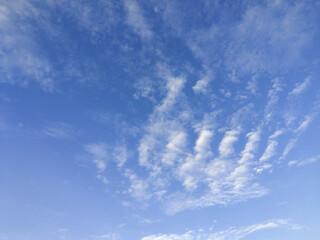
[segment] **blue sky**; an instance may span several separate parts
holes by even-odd
[[[96,240],[246,240],[319,239],[320,209],[320,125],[320,1],[241,1],[173,0],[169,1],[109,0],[0,0],[0,240],[35,240],[39,239]]]

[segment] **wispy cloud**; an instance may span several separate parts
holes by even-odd
[[[89,239],[92,240],[117,240],[121,239],[120,236],[120,234],[119,233],[109,232],[110,233],[106,233],[98,235],[91,236]]]
[[[223,231],[217,232],[208,231],[203,229],[187,231],[186,233],[178,234],[160,234],[147,236],[142,238],[141,240],[197,240],[239,240],[244,238],[253,233],[264,230],[271,229],[280,228],[280,227],[289,229],[290,230],[296,230],[300,228],[298,225],[292,224],[287,220],[278,219],[276,220],[272,220],[261,223],[251,225],[243,227],[232,227],[227,229]]]
[[[166,94],[160,104],[155,105],[154,110],[149,119],[149,124],[146,128],[146,133],[140,142],[139,149],[139,159],[140,165],[145,166],[151,167],[150,160],[152,160],[152,156],[150,156],[150,152],[156,147],[156,143],[160,140],[164,138],[170,141],[172,141],[170,130],[175,131],[179,129],[183,129],[178,121],[169,117],[172,113],[172,109],[177,101],[177,98],[182,94],[181,92],[186,80],[184,77],[174,77],[170,71],[166,68],[161,67],[160,72],[160,77],[164,79],[166,83]],[[167,150],[172,150],[172,144],[167,143]],[[177,140],[183,140],[183,135],[181,135]]]
[[[98,179],[103,183],[106,184],[110,183],[109,182],[107,178],[99,174],[95,177]]]
[[[122,168],[127,161],[129,156],[128,157],[128,152],[126,147],[122,146],[119,146],[115,147],[115,148],[113,152],[113,156],[115,159],[117,163],[117,166],[120,168]]]
[[[151,198],[152,195],[150,193],[148,189],[149,188],[148,183],[142,179],[138,178],[138,176],[131,170],[127,169],[125,172],[125,176],[130,180],[130,186],[128,190],[128,193],[132,195],[132,197],[139,201],[147,200]]]
[[[312,121],[314,117],[313,115],[315,114],[309,114],[311,115],[306,115],[305,118],[298,127],[295,131],[296,133],[300,133],[306,130]]]
[[[146,40],[150,39],[153,35],[153,33],[143,17],[143,14],[138,4],[135,0],[131,1],[127,0],[124,0],[124,4],[127,11],[127,24],[131,26],[136,33],[144,40]]]
[[[47,125],[47,126],[42,129],[42,132],[46,135],[50,137],[61,139],[62,138],[71,138],[72,136],[72,128],[69,124],[56,122],[57,123],[52,123]]]
[[[93,144],[89,144],[85,146],[85,150],[93,156],[93,161],[95,164],[98,170],[98,172],[102,172],[106,169],[107,163],[107,161],[109,157],[109,155],[107,151],[107,145],[103,143],[97,143],[99,144],[94,143]]]
[[[294,160],[292,160],[288,162],[288,166],[295,166],[299,167],[314,163],[315,163],[320,160],[320,155],[318,155],[313,157],[305,159],[304,159],[300,161]]]
[[[238,139],[238,137],[239,131],[235,130],[231,130],[226,132],[224,137],[223,138],[220,143],[219,148],[220,157],[225,157],[229,156],[229,155],[234,153],[233,145]]]
[[[268,160],[273,156],[274,156],[276,148],[276,147],[278,144],[278,142],[272,140],[270,141],[269,141],[266,149],[265,150],[265,151],[259,161],[262,162],[264,162]]]
[[[294,133],[297,135],[291,139],[287,144],[285,147],[281,157],[280,156],[280,160],[285,159],[289,153],[295,146],[298,140],[302,133],[303,133],[307,130],[309,126],[312,122],[315,116],[316,114],[317,116],[317,111],[315,111],[310,114],[306,115],[304,118],[299,124],[294,131]]]
[[[309,77],[308,77],[301,83],[296,83],[296,85],[294,89],[289,93],[292,95],[298,95],[304,92],[309,86],[311,82],[311,78]]]
[[[41,86],[45,90],[52,91],[54,87],[53,75],[52,70],[52,66],[50,62],[41,51],[34,40],[33,29],[29,23],[28,18],[37,18],[37,22],[46,18],[44,12],[37,8],[30,2],[18,0],[19,1],[5,1],[0,4],[0,46],[0,69],[6,76],[2,78],[1,82],[7,82],[13,84],[18,84],[22,86],[27,86],[33,83],[33,81]],[[17,77],[19,73],[27,77],[22,79]]]
[[[270,135],[268,141],[267,146],[259,160],[260,165],[254,169],[259,173],[267,169],[270,169],[273,165],[270,163],[265,163],[269,160],[276,154],[276,149],[278,145],[278,141],[274,140],[285,132],[281,128],[280,130],[276,130],[271,136]]]
[[[209,84],[213,79],[214,78],[213,75],[212,71],[210,70],[206,67],[205,73],[203,73],[202,72],[201,77],[192,88],[196,93],[205,93],[210,89]]]

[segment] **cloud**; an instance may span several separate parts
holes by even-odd
[[[109,182],[107,178],[99,174],[95,177],[98,179],[103,183],[106,184],[110,183]]]
[[[151,198],[151,195],[148,190],[149,187],[147,182],[142,179],[138,178],[137,176],[132,170],[126,169],[125,174],[126,177],[130,180],[131,184],[128,190],[128,193],[134,198],[139,201],[143,201],[147,200]]]
[[[127,161],[128,157],[128,155],[127,148],[123,146],[119,146],[115,147],[115,148],[113,152],[113,156],[115,159],[117,163],[117,166],[120,168],[122,168]]]
[[[272,118],[274,107],[278,101],[279,99],[279,94],[282,90],[282,88],[280,86],[280,82],[278,78],[276,78],[272,80],[272,82],[273,84],[271,89],[268,92],[268,99],[267,103],[265,107],[265,124],[268,124]]]
[[[105,1],[99,0],[94,3],[82,1],[65,1],[43,0],[40,5],[35,1],[15,0],[17,1],[1,1],[0,6],[0,65],[1,75],[0,82],[25,87],[39,87],[45,91],[50,92],[56,91],[59,84],[66,79],[76,79],[80,82],[92,82],[101,77],[100,71],[96,70],[97,66],[96,61],[92,62],[79,61],[78,56],[76,58],[70,57],[79,53],[73,52],[74,48],[73,42],[80,39],[72,39],[65,28],[65,20],[68,19],[68,24],[73,24],[74,29],[81,31],[85,31],[90,37],[92,42],[103,39],[110,31],[110,27],[119,21],[114,12],[115,7],[112,1]],[[95,9],[99,6],[99,12]],[[66,53],[61,56],[61,52]]]
[[[239,131],[235,130],[231,130],[226,132],[224,137],[223,138],[220,143],[219,148],[220,157],[226,157],[234,153],[233,145],[238,139],[238,137]]]
[[[309,18],[312,14],[312,10],[309,15],[305,15],[308,5],[306,4],[293,4],[279,1],[277,2],[270,2],[265,5],[255,5],[249,6],[243,14],[241,20],[234,30],[233,38],[226,52],[227,63],[229,68],[238,70],[241,73],[256,73],[265,71],[270,72],[279,72],[294,67],[297,63],[301,63],[300,56],[302,50],[308,47],[308,43],[312,40],[315,25],[310,24]]]
[[[136,93],[135,91],[134,97],[137,99],[141,97],[147,98],[153,101],[155,101],[153,95],[155,92],[155,86],[154,81],[148,78],[141,78],[135,83],[134,87],[136,88]]]
[[[262,162],[264,162],[268,160],[273,156],[275,155],[277,144],[278,146],[278,142],[273,140],[269,140],[268,143],[268,144],[262,156],[259,161]]]
[[[186,133],[182,131],[176,131],[171,133],[169,139],[169,140],[166,146],[166,149],[164,153],[161,161],[165,164],[167,165],[171,165],[172,166],[178,157],[183,154],[183,149],[185,149],[186,145],[187,137]]]
[[[247,163],[254,158],[253,152],[254,153],[257,149],[259,140],[260,140],[261,129],[257,129],[256,131],[253,131],[247,134],[248,140],[246,144],[244,149],[241,154],[242,155],[240,160],[239,161],[240,164]]]
[[[314,163],[320,160],[320,155],[318,155],[316,156],[302,160],[303,161],[292,160],[288,162],[288,166],[293,167],[291,166],[295,166],[299,167]]]
[[[309,114],[311,115],[306,115],[305,118],[298,127],[295,131],[296,133],[300,133],[305,131],[308,127],[312,121],[314,117],[313,114]]]
[[[272,220],[261,223],[251,225],[243,227],[232,227],[220,232],[214,232],[201,229],[197,230],[189,231],[185,233],[179,234],[160,234],[147,236],[142,238],[141,240],[239,240],[244,238],[253,233],[263,230],[279,228],[281,227],[293,230],[299,229],[299,226],[289,223],[288,220],[279,219],[275,220]]]
[[[34,40],[33,28],[28,19],[33,19],[40,25],[43,23],[40,21],[46,21],[46,17],[44,12],[37,8],[31,3],[26,1],[18,0],[16,1],[5,1],[0,4],[0,68],[4,75],[1,79],[1,82],[16,84],[23,86],[27,86],[34,83],[39,84],[45,91],[52,91],[54,88],[52,65],[50,62],[41,51]],[[23,78],[19,77],[21,73],[24,77]]]
[[[285,147],[281,157],[280,158],[280,159],[284,159],[295,146],[297,141],[298,141],[298,138],[294,138],[290,140]]]
[[[214,132],[206,129],[202,129],[204,130],[201,130],[197,139],[194,148],[194,155],[190,154],[186,157],[184,161],[179,167],[179,174],[183,179],[183,184],[187,190],[193,190],[197,188],[198,177],[193,176],[204,167],[205,161],[206,159],[212,155],[211,151],[210,142]],[[198,169],[198,171],[196,170],[194,169]]]
[[[111,232],[108,233],[99,235],[95,235],[90,238],[92,240],[119,240],[120,238],[120,234]]]
[[[177,102],[178,98],[182,95],[182,89],[186,81],[184,77],[176,77],[172,76],[172,74],[167,68],[162,66],[159,71],[159,74],[162,79],[165,80],[165,86],[166,94],[160,103],[155,105],[152,113],[149,118],[149,122],[146,128],[146,132],[142,138],[139,145],[139,162],[141,166],[151,167],[155,168],[155,162],[151,165],[152,157],[150,154],[156,148],[156,144],[160,141],[164,139],[167,141],[172,141],[171,131],[176,131],[183,128],[181,124],[178,119],[173,119],[170,115],[172,114],[173,108]],[[170,152],[170,143],[167,143],[166,146]],[[180,140],[182,140],[183,135],[180,135]],[[182,114],[186,111],[183,111]],[[181,115],[182,117],[185,115]]]
[[[311,81],[310,77],[307,77],[303,82],[299,84],[300,83],[296,83],[296,85],[294,89],[288,94],[292,95],[298,95],[304,92],[309,86],[311,82],[310,79]]]
[[[201,77],[192,88],[195,93],[206,93],[210,88],[209,84],[213,79],[213,75],[212,71],[205,67],[206,69],[204,74],[201,74]]]
[[[45,127],[42,130],[43,133],[48,136],[51,137],[59,139],[66,138],[71,138],[72,136],[72,129],[70,125],[69,124],[56,122],[57,123],[53,123],[49,124]]]
[[[269,137],[267,146],[259,160],[259,166],[255,168],[256,172],[259,173],[260,173],[265,170],[270,169],[273,165],[270,163],[265,163],[276,154],[276,149],[278,145],[278,143],[275,139],[279,136],[284,133],[284,130],[280,129],[281,130],[277,130],[270,136]]]
[[[141,10],[139,6],[135,0],[131,1],[127,0],[124,0],[124,4],[127,12],[127,24],[133,28],[134,32],[136,32],[143,40],[147,40],[151,38],[153,35],[153,33],[150,28],[146,22],[144,18]]]
[[[106,168],[107,161],[109,156],[108,157],[107,149],[107,145],[103,143],[95,143],[93,144],[89,144],[85,146],[85,150],[93,156],[93,161],[95,164],[98,170],[98,172],[103,172]]]

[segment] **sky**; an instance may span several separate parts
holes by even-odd
[[[320,230],[320,0],[297,1],[271,0],[266,1],[178,0],[0,0],[0,240],[248,240],[319,240]]]

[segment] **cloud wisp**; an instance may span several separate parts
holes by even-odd
[[[207,231],[200,229],[197,231],[189,231],[185,233],[179,234],[160,234],[147,236],[142,238],[141,240],[238,240],[242,239],[251,234],[264,230],[264,231],[273,229],[278,228],[286,228],[296,230],[300,228],[298,225],[292,224],[287,220],[281,219],[275,219],[277,220],[272,220],[261,223],[251,225],[243,227],[232,227],[220,232]]]

